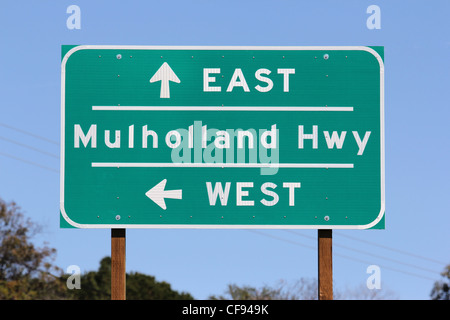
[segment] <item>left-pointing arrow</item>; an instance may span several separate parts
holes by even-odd
[[[170,81],[180,83],[180,80],[171,68],[167,63],[168,62],[164,62],[160,68],[158,70],[152,77],[150,80],[150,84],[157,81],[161,81],[161,85],[160,98],[170,98],[169,80]]]
[[[164,179],[144,194],[148,197],[158,205],[164,210],[167,208],[164,200],[165,198],[178,199],[182,199],[182,190],[164,190],[167,180],[168,179]]]

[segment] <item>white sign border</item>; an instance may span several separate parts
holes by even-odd
[[[376,51],[369,47],[365,46],[152,46],[118,45],[79,45],[69,50],[65,55],[61,63],[61,127],[60,174],[60,215],[72,226],[76,228],[128,228],[143,229],[147,228],[152,229],[367,229],[371,228],[381,221],[385,213],[385,134],[384,111],[384,63],[382,58]],[[342,50],[365,51],[370,53],[378,60],[380,67],[380,162],[381,171],[380,173],[381,195],[380,211],[376,219],[370,223],[365,225],[237,225],[217,224],[213,225],[167,224],[81,224],[70,219],[65,210],[64,205],[64,198],[65,138],[65,84],[66,64],[70,56],[74,53],[80,50],[91,50],[94,49],[137,50],[286,50],[322,50],[337,51]]]

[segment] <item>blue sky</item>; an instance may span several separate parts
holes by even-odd
[[[11,1],[0,3],[0,111],[0,197],[7,201],[15,201],[32,220],[43,226],[43,232],[35,239],[39,243],[46,242],[58,250],[55,263],[64,269],[73,264],[80,266],[82,272],[97,270],[101,258],[110,254],[110,230],[59,229],[59,169],[61,44],[232,46],[339,46],[356,45],[385,46],[386,230],[334,231],[333,261],[335,289],[342,291],[365,284],[369,275],[365,272],[369,265],[378,265],[381,270],[381,292],[391,292],[400,299],[428,299],[433,284],[449,261],[450,189],[448,122],[450,115],[449,95],[450,45],[448,14],[450,2],[444,1],[221,1]],[[274,285],[280,280],[292,282],[300,278],[317,278],[317,232],[313,230],[200,230],[140,229],[127,231],[127,271],[137,271],[155,276],[157,280],[169,282],[174,289],[191,293],[195,298],[204,299],[213,294],[222,294],[228,283],[257,286]],[[67,29],[67,7],[75,4],[81,8],[81,29]],[[369,30],[366,25],[369,15],[365,10],[373,4],[381,8],[381,29]]]

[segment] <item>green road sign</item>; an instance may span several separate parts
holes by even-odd
[[[384,78],[383,47],[160,47],[138,46],[62,46],[61,102],[61,227],[89,228],[342,228],[351,229],[384,228]]]

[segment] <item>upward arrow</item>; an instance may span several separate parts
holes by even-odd
[[[169,65],[168,65],[165,61],[160,68],[158,70],[152,77],[149,82],[152,83],[157,81],[161,81],[161,85],[160,98],[170,98],[169,80],[170,81],[174,81],[172,82],[180,83],[180,81],[176,74],[173,71]]]

